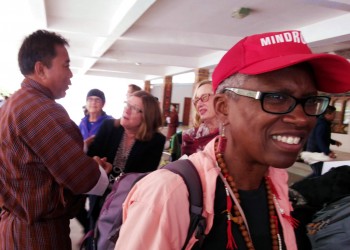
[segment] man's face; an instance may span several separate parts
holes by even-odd
[[[49,88],[54,96],[55,100],[63,97],[66,95],[66,91],[71,83],[70,78],[73,76],[69,66],[70,61],[68,53],[64,46],[56,46],[56,52],[57,54],[55,58],[53,58],[52,63],[50,68],[44,66],[44,72],[45,76],[43,79],[42,77],[44,85]]]
[[[234,99],[229,96],[228,105],[228,115],[229,123],[226,127],[229,131],[232,141],[233,154],[237,154],[249,164],[256,165],[273,166],[279,168],[285,168],[292,165],[307,139],[308,135],[314,126],[317,118],[308,116],[304,112],[302,106],[298,104],[293,111],[287,114],[269,114],[262,110],[260,100],[256,100],[251,98],[238,96]],[[264,92],[280,92],[288,94],[297,98],[303,98],[317,94],[314,82],[310,74],[305,70],[294,67],[286,69],[263,74],[250,78],[239,88]]]

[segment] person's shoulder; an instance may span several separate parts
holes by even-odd
[[[191,135],[195,134],[197,129],[199,128],[197,127],[198,128],[193,127],[183,130],[182,134],[185,135]]]
[[[110,135],[115,134],[113,135],[123,133],[124,130],[122,126],[120,126],[120,124],[117,119],[111,118],[113,119],[107,119],[103,120],[99,128],[99,130],[98,134],[101,132],[99,131],[103,131],[104,134],[108,134]]]
[[[153,139],[160,140],[164,140],[165,142],[166,138],[161,132],[155,132],[153,136]]]
[[[319,116],[321,117],[318,117],[317,122],[318,123],[326,123],[327,121],[323,116]]]
[[[319,117],[317,120],[315,127],[315,128],[324,127],[328,125],[329,124],[327,120],[322,117]]]
[[[48,102],[48,111],[52,113],[53,115],[54,116],[55,116],[55,112],[61,116],[64,116],[62,117],[66,118],[68,117],[70,121],[69,115],[66,109],[60,104],[55,101],[52,102]]]
[[[159,195],[168,195],[172,194],[180,189],[184,189],[187,190],[186,183],[185,185],[184,181],[181,176],[169,170],[165,169],[159,169],[152,172],[147,175],[135,184],[136,190],[138,190],[140,195],[144,198],[147,196],[152,196],[159,197]]]
[[[103,111],[102,115],[100,117],[101,120],[112,119],[114,119],[114,117],[110,115],[108,115]]]
[[[121,126],[118,126],[115,124],[119,122],[115,119],[113,118],[106,118],[108,119],[104,119],[102,123],[106,126],[111,128],[116,127],[116,128]]]
[[[86,123],[88,118],[88,115],[87,115],[83,117],[82,118],[80,124],[81,125],[84,123]]]
[[[30,89],[26,92],[22,89],[20,89],[14,99],[12,103],[16,103],[14,106],[21,109],[19,111],[22,115],[37,116],[39,115],[42,119],[59,119],[63,118],[65,119],[70,117],[67,112],[63,106],[54,100],[39,92]]]

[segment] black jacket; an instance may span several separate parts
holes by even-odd
[[[155,133],[150,141],[142,141],[136,140],[131,150],[124,169],[124,172],[147,172],[152,171],[157,169],[161,158],[164,147],[165,141],[165,136],[160,133]],[[124,132],[124,128],[120,125],[117,127],[114,126],[115,119],[106,119],[102,124],[93,142],[90,146],[87,154],[92,157],[95,156],[103,157],[107,157],[107,161],[112,164],[114,160],[118,147],[122,139]]]
[[[124,172],[146,172],[153,171],[157,169],[161,158],[165,142],[165,136],[160,133],[155,133],[150,141],[142,141],[136,140],[131,150],[125,165]],[[120,125],[117,127],[114,126],[115,119],[106,119],[102,124],[93,142],[89,147],[87,154],[92,157],[94,156],[107,157],[107,161],[112,164],[115,158],[116,152],[124,134],[124,128]],[[94,229],[96,222],[105,199],[110,191],[108,188],[103,196],[89,195],[90,205],[90,209],[88,215],[90,222],[90,229]],[[112,171],[109,177],[116,176],[118,175]]]
[[[326,155],[329,155],[330,151],[330,144],[335,144],[335,141],[331,139],[331,122],[328,121],[322,116],[318,118],[316,126],[314,128],[311,133],[310,137],[309,137],[306,150],[310,152],[322,152]]]

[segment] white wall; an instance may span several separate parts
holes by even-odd
[[[349,133],[347,134],[332,133],[331,138],[335,140],[340,141],[342,144],[343,145],[339,147],[332,145],[331,144],[331,149],[336,151],[340,151],[350,153],[350,135]]]
[[[127,91],[128,85],[132,83],[144,88],[144,82],[140,80],[135,80],[116,78],[92,76],[83,76],[75,75],[71,80],[71,84],[66,92],[66,97],[57,100],[67,111],[71,119],[78,125],[83,117],[83,111],[82,106],[86,104],[86,95],[90,89],[97,88],[104,92],[106,98],[106,102],[103,110],[109,115],[111,115],[116,118],[120,118],[122,114]],[[5,79],[7,81],[0,82],[0,92],[12,94],[13,93],[20,88],[21,83],[24,77],[16,71],[12,76]],[[1,75],[0,79],[2,79]]]
[[[108,114],[117,118],[121,116],[123,109],[123,102],[125,99],[125,95],[127,91],[127,85],[133,83],[143,88],[143,81],[133,81],[122,79],[85,76],[82,77],[76,76],[72,78],[72,84],[65,97],[57,101],[64,106],[71,118],[73,120],[78,124],[83,116],[82,106],[86,104],[86,95],[89,90],[93,88],[98,88],[105,92],[106,98],[106,104],[104,109]],[[172,97],[171,102],[180,104],[179,120],[182,122],[183,115],[184,99],[186,97],[192,98],[192,83],[173,83]],[[341,142],[342,142],[342,146],[338,147],[332,145],[330,149],[338,151],[346,152],[350,153],[350,134],[344,134],[332,133],[332,138]],[[20,83],[23,78],[20,74],[14,74],[12,78],[4,82],[2,87],[10,93],[12,93],[20,87]],[[161,84],[152,85],[151,93],[158,98],[161,103],[163,99],[163,85]]]

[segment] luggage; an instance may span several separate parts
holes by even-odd
[[[312,222],[307,225],[308,236],[310,240],[311,244],[313,250],[346,249],[350,249],[350,196],[347,196],[336,201],[331,203],[316,213]]]
[[[114,182],[112,190],[106,198],[97,221],[94,233],[90,232],[87,234],[85,238],[90,238],[89,243],[93,237],[92,242],[86,249],[113,250],[119,236],[119,232],[122,225],[122,205],[133,185],[149,173],[128,173],[121,176]],[[201,240],[202,237],[204,237],[205,221],[201,214],[202,214],[203,201],[203,194],[200,179],[196,170],[192,163],[188,160],[177,160],[179,161],[172,162],[162,168],[163,169],[167,169],[181,176],[184,180],[189,191],[190,211],[190,225],[185,245],[186,246],[195,231],[196,233],[196,237]]]
[[[295,183],[290,187],[289,194],[294,209],[292,212],[292,216],[300,222],[299,226],[295,231],[298,245],[298,249],[311,249],[311,239],[314,249],[327,249],[327,247],[323,248],[324,235],[328,235],[330,241],[335,238],[337,238],[336,233],[332,234],[329,230],[338,225],[338,224],[327,227],[319,232],[316,231],[326,225],[320,225],[325,222],[316,223],[323,218],[318,216],[323,212],[329,215],[331,211],[326,213],[325,211],[329,209],[331,210],[332,204],[338,204],[342,198],[350,196],[350,166],[345,165],[333,169],[318,177],[306,178]],[[309,227],[310,236],[307,233]],[[311,222],[317,225],[312,226]]]

